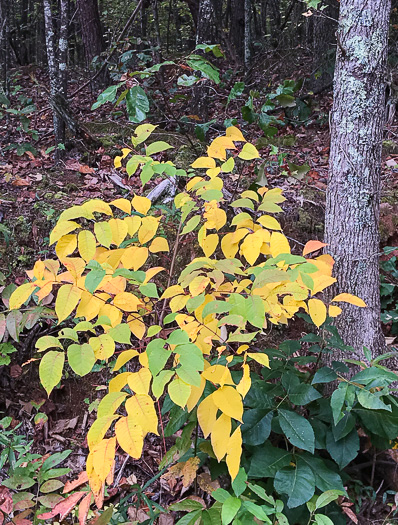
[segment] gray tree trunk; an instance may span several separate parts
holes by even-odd
[[[251,57],[252,35],[252,26],[251,22],[252,16],[252,0],[245,0],[244,10],[245,8],[244,17],[244,63],[246,71],[250,66]]]
[[[325,228],[325,239],[328,244],[327,250],[335,259],[334,274],[338,281],[338,291],[355,294],[366,302],[367,308],[360,308],[350,305],[344,306],[342,315],[336,319],[336,325],[345,343],[352,346],[361,356],[364,345],[375,355],[381,354],[385,346],[380,323],[379,264],[379,230],[380,180],[382,137],[384,125],[387,46],[391,0],[374,0],[367,2],[360,0],[341,0],[337,40],[338,44],[334,83],[334,100],[331,118],[331,145]]]

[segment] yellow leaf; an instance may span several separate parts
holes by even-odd
[[[82,294],[82,290],[70,284],[66,284],[61,287],[58,292],[55,304],[55,311],[58,318],[58,324],[65,319],[70,315],[77,305],[79,301]]]
[[[184,293],[184,289],[179,285],[173,285],[165,290],[162,295],[160,299],[167,299],[175,296]]]
[[[165,268],[161,267],[153,267],[151,268],[150,268],[145,272],[146,276],[144,282],[144,284],[148,283],[152,278],[160,272],[163,271],[165,271]]]
[[[148,356],[146,352],[146,351],[139,354],[139,363],[140,363],[142,367],[149,368],[149,363]]]
[[[120,198],[114,200],[110,202],[110,204],[125,212],[126,214],[130,215],[131,213],[131,202],[126,199]]]
[[[99,314],[99,316],[107,316],[111,322],[111,326],[113,327],[121,323],[122,317],[122,313],[119,309],[114,306],[110,304],[103,304],[100,309]]]
[[[36,287],[35,283],[25,283],[17,288],[12,294],[9,300],[9,309],[12,310],[19,308],[30,296]]]
[[[94,258],[96,250],[96,240],[94,236],[91,231],[87,230],[81,230],[78,235],[78,249],[81,256],[86,262],[91,260]]]
[[[119,370],[129,361],[135,357],[140,354],[135,350],[131,349],[130,350],[126,350],[119,354],[113,369],[113,373]]]
[[[179,378],[175,378],[168,386],[168,392],[171,399],[175,404],[181,407],[185,407],[190,396],[191,392],[191,386],[183,381]]]
[[[207,157],[200,157],[194,161],[191,165],[194,168],[204,168],[208,169],[216,167],[216,163],[214,159],[215,158]]]
[[[133,373],[131,372],[124,372],[120,374],[119,374],[115,377],[111,379],[109,383],[108,388],[109,393],[118,392],[122,390],[127,384],[128,380],[128,377]]]
[[[255,263],[259,256],[263,241],[262,237],[256,233],[253,233],[246,236],[243,242],[240,247],[241,252],[249,264],[252,265]]]
[[[55,250],[58,257],[61,261],[68,256],[73,253],[77,246],[77,238],[75,234],[71,234],[69,235],[65,235],[60,238],[57,243]]]
[[[330,286],[336,282],[337,280],[331,276],[320,274],[320,272],[316,272],[316,273],[310,275],[314,282],[314,286],[312,290],[312,295],[314,295],[324,290],[325,288]]]
[[[149,251],[152,253],[165,252],[169,252],[169,245],[167,239],[163,237],[156,237],[152,242],[150,246],[149,247]]]
[[[94,469],[99,479],[104,482],[110,471],[111,471],[115,456],[116,438],[112,438],[103,440],[94,447],[92,451],[93,456],[93,463]]]
[[[237,475],[239,471],[241,459],[242,449],[242,442],[241,427],[239,426],[234,432],[231,436],[228,442],[226,462],[231,479],[234,480]]]
[[[271,235],[270,245],[270,249],[272,257],[274,258],[283,253],[290,254],[290,246],[288,241],[286,237],[281,233],[277,232],[273,232]]]
[[[109,248],[112,240],[112,232],[110,226],[108,222],[95,222],[94,227],[94,232],[99,243],[104,246],[108,248]]]
[[[149,251],[147,247],[143,247],[131,246],[133,247],[126,248],[120,260],[124,268],[128,269],[132,269],[135,271],[139,269],[144,265],[147,260]]]
[[[89,338],[89,345],[93,348],[96,359],[105,360],[110,358],[114,354],[115,348],[115,343],[111,336],[107,334],[102,334],[96,337]]]
[[[214,392],[211,396],[215,405],[225,414],[232,418],[242,421],[243,411],[243,406],[242,399],[240,395],[234,387],[228,386],[223,386]]]
[[[231,418],[223,413],[215,422],[212,428],[211,435],[211,442],[213,450],[217,458],[219,463],[223,458],[227,452],[229,440],[231,432]]]
[[[115,415],[108,415],[110,416],[105,416],[96,420],[93,424],[89,430],[87,434],[87,443],[90,450],[101,441],[110,427],[113,422],[121,416]]]
[[[142,219],[142,223],[139,229],[138,233],[138,237],[140,244],[144,244],[150,241],[155,235],[159,226],[159,220],[153,216],[149,216]]]
[[[189,397],[187,401],[187,408],[189,412],[191,412],[198,402],[203,393],[206,383],[205,379],[201,376],[201,382],[199,387],[192,385],[191,386],[191,392]]]
[[[138,308],[142,303],[141,299],[140,299],[131,293],[125,292],[121,292],[114,297],[113,301],[113,305],[118,308],[125,312],[137,312]]]
[[[76,313],[76,317],[84,317],[88,322],[97,316],[103,304],[103,301],[86,291],[83,291],[80,302],[77,308]]]
[[[197,413],[198,421],[203,433],[205,439],[211,432],[216,421],[216,417],[218,409],[212,400],[212,396],[208,396],[202,401],[198,407]]]
[[[185,306],[190,297],[189,295],[178,295],[174,297],[173,297],[170,302],[170,308],[173,313],[181,310],[186,307]]]
[[[114,159],[114,167],[117,169],[121,167],[122,165],[122,156],[116,156]]]
[[[87,211],[91,213],[96,212],[105,214],[111,216],[113,215],[112,211],[108,203],[98,199],[94,199],[86,202],[81,206]]]
[[[234,385],[231,374],[227,366],[219,365],[212,365],[202,372],[202,377],[207,380],[214,384],[227,385]]]
[[[140,341],[144,336],[146,331],[146,326],[144,322],[139,318],[135,318],[134,316],[129,316],[128,319],[128,324],[131,331]]]
[[[239,154],[238,157],[244,160],[251,160],[256,158],[260,158],[259,152],[258,151],[254,145],[249,143],[246,143]]]
[[[273,217],[266,215],[260,216],[257,220],[260,224],[266,228],[273,230],[281,230],[281,227],[278,221]]]
[[[218,175],[221,171],[221,168],[219,167],[217,167],[215,168],[207,169],[206,174],[212,179]],[[208,185],[209,190],[210,189],[218,189],[216,188],[215,188],[213,183],[212,183]],[[222,182],[220,178],[219,180]],[[216,182],[215,184],[217,184]],[[218,184],[220,184],[219,182]]]
[[[234,126],[231,126],[226,129],[226,136],[233,140],[233,141],[246,142],[246,140],[243,135],[239,128],[238,128]]]
[[[244,398],[249,390],[250,390],[251,384],[250,369],[248,364],[244,364],[243,367],[243,375],[241,380],[237,386],[236,388],[240,395]]]
[[[334,305],[330,305],[328,309],[328,315],[333,318],[338,316],[342,313],[342,309],[338,306]]]
[[[365,302],[363,300],[356,296],[348,293],[342,293],[335,296],[332,300],[332,302],[344,302],[360,307],[365,307],[367,306]]]
[[[127,400],[125,405],[128,415],[131,416],[135,424],[141,426],[144,434],[151,432],[159,436],[157,428],[158,421],[152,398],[148,395],[138,394],[131,397]]]
[[[121,219],[117,219],[111,218],[108,223],[111,231],[112,239],[112,243],[118,246],[123,242],[127,235],[128,231],[128,225]]]
[[[128,233],[132,238],[134,235],[138,230],[141,225],[142,218],[137,215],[126,217],[122,220],[127,224],[128,229]]]
[[[219,236],[216,234],[209,234],[211,235],[206,235],[203,240],[199,243],[204,252],[206,257],[210,257],[213,254],[217,247],[219,242]]]
[[[325,304],[321,300],[317,299],[309,299],[308,302],[309,314],[311,318],[314,323],[318,328],[325,322],[327,314],[327,310]]]
[[[139,394],[148,394],[151,380],[152,379],[152,375],[148,368],[141,368],[139,371],[129,376],[128,380],[128,384],[130,388],[134,393]]]
[[[217,207],[206,210],[204,217],[207,221],[205,225],[207,229],[216,229],[217,231],[223,227],[226,224],[227,218],[225,211]],[[218,240],[217,243],[218,245]]]
[[[210,281],[209,277],[205,276],[197,276],[190,282],[189,286],[189,290],[192,296],[193,297],[194,297],[201,294],[206,288]]]
[[[104,396],[99,404],[97,411],[97,418],[100,418],[108,416],[112,416],[127,396],[127,393],[123,392],[116,392],[112,393],[109,393]]]
[[[150,208],[152,203],[150,199],[141,196],[135,195],[132,200],[131,203],[133,207],[137,212],[143,214],[141,215],[146,215]]]
[[[268,368],[270,368],[269,363],[269,358],[266,354],[262,353],[248,353],[247,356],[251,358],[260,364]]]
[[[60,239],[67,234],[76,229],[82,227],[74,221],[61,221],[63,222],[58,222],[50,234],[49,245],[51,245]]]
[[[123,417],[116,423],[115,428],[116,437],[119,444],[124,451],[134,459],[138,459],[141,457],[143,446],[143,432],[141,427],[135,423],[134,419],[130,416]]]

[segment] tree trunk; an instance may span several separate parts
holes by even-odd
[[[244,9],[245,10],[244,15],[244,63],[246,71],[250,66],[251,57],[252,35],[251,29],[252,9],[252,0],[245,0]]]
[[[382,138],[385,116],[385,99],[386,65],[390,7],[390,0],[373,0],[364,6],[363,0],[341,0],[339,21],[337,57],[334,82],[334,100],[331,121],[331,145],[325,228],[325,239],[328,244],[327,250],[335,259],[334,273],[337,280],[338,291],[355,294],[364,300],[368,307],[360,308],[349,305],[343,306],[343,312],[336,320],[336,325],[344,341],[362,355],[364,345],[376,356],[381,353],[385,346],[380,323],[379,264],[379,229],[380,181]]]
[[[271,45],[276,48],[278,46],[280,39],[280,33],[279,31],[281,24],[280,0],[268,0],[268,10],[270,18]]]
[[[231,17],[230,30],[231,46],[235,54],[235,58],[238,63],[242,63],[244,60],[244,47],[245,25],[245,4],[244,0],[231,0]]]
[[[48,66],[50,81],[50,87],[51,97],[54,98],[63,92],[60,84],[58,65],[54,42],[54,26],[51,8],[51,0],[43,0],[45,28],[45,34]],[[58,144],[65,142],[65,126],[63,120],[53,108],[53,119],[55,139],[55,145],[58,146]],[[60,150],[57,147],[55,156],[57,161],[59,158],[59,154]]]
[[[7,96],[9,93],[9,79],[10,57],[9,34],[9,9],[8,0],[0,0],[0,56],[2,68],[2,82],[4,91]]]
[[[87,66],[90,70],[92,67],[92,62],[95,57],[99,57],[105,50],[105,44],[103,36],[103,31],[101,25],[97,0],[76,0],[78,11],[83,43],[85,51]],[[109,77],[107,69],[105,68],[102,74],[97,77],[97,87],[104,87],[108,84]]]

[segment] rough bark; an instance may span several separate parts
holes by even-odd
[[[279,29],[281,25],[281,17],[280,0],[268,0],[268,11],[270,19],[271,46],[277,47],[279,43],[279,38],[280,36]]]
[[[250,66],[251,57],[252,35],[251,29],[252,11],[252,0],[245,0],[244,9],[244,63],[246,71]]]
[[[8,0],[0,0],[0,56],[2,68],[2,80],[3,88],[7,96],[9,93],[9,78],[10,58],[9,35],[9,9]]]
[[[334,82],[334,100],[331,118],[331,145],[325,228],[327,250],[335,259],[334,274],[338,282],[338,291],[352,293],[362,298],[367,304],[366,309],[348,305],[343,307],[343,314],[336,319],[336,325],[345,343],[352,346],[360,355],[364,345],[375,355],[382,353],[385,345],[380,323],[379,264],[379,239],[380,171],[385,109],[386,58],[390,9],[390,0],[374,0],[365,3],[361,0],[341,0],[338,33],[337,57]]]
[[[97,0],[76,0],[78,11],[82,37],[85,53],[88,68],[92,69],[92,63],[94,58],[100,56],[105,50],[105,44],[103,36],[103,30],[101,24]],[[100,75],[97,78],[96,87],[104,87],[107,85],[109,78],[107,69],[104,68]]]
[[[45,28],[45,34],[47,57],[48,66],[50,81],[50,86],[51,98],[56,97],[58,93],[62,93],[59,75],[58,64],[54,41],[54,26],[51,8],[51,0],[43,0]],[[56,145],[65,142],[65,126],[63,120],[55,110],[53,110],[53,119],[55,139]],[[58,156],[60,150],[56,149],[56,157]]]

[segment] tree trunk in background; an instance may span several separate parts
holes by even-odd
[[[272,47],[276,48],[280,41],[280,35],[279,31],[281,23],[280,0],[268,0],[268,15],[270,18],[270,23],[271,43]]]
[[[62,96],[67,100],[67,71],[68,49],[68,4],[67,0],[60,0],[59,4],[60,8],[59,19],[60,17],[59,38],[58,52],[59,54],[58,60],[59,78],[59,83],[61,91]]]
[[[236,61],[239,63],[244,63],[244,49],[245,27],[245,4],[244,0],[231,0],[231,13],[230,30],[231,46],[234,52]]]
[[[95,57],[100,56],[105,49],[105,44],[103,36],[103,31],[101,25],[97,0],[76,0],[78,11],[83,43],[84,47],[87,64],[89,70],[92,66],[92,62]],[[107,84],[109,79],[108,70],[105,68],[103,73],[97,77],[96,82],[98,87],[105,87]]]
[[[330,0],[326,9],[317,13],[313,17],[313,49],[315,77],[314,87],[319,90],[332,83],[335,59],[337,20],[339,15],[339,2],[336,0]]]
[[[46,44],[48,68],[49,71],[51,99],[57,98],[58,93],[62,93],[59,76],[58,63],[55,50],[54,39],[54,26],[51,8],[51,0],[43,0]],[[65,125],[63,121],[53,108],[53,118],[55,141],[56,146],[61,143],[65,143]],[[58,160],[60,150],[56,148],[56,160]]]
[[[199,8],[199,0],[185,0],[191,13],[195,28],[196,28],[198,24]]]
[[[382,139],[385,117],[385,97],[386,63],[390,8],[390,0],[372,0],[364,5],[363,0],[341,0],[338,39],[337,58],[334,82],[334,100],[331,122],[331,141],[329,181],[325,222],[325,240],[328,244],[327,250],[335,259],[334,275],[337,279],[338,291],[356,294],[367,303],[366,309],[348,305],[344,306],[342,315],[336,319],[336,325],[344,341],[362,355],[363,346],[367,347],[375,357],[383,351],[385,344],[380,322],[379,266],[379,218]]]
[[[251,58],[252,34],[251,30],[252,10],[252,0],[244,0],[244,63],[246,71],[250,66]]]
[[[0,56],[2,68],[2,82],[4,91],[7,96],[9,93],[9,78],[10,58],[9,35],[9,9],[8,0],[0,0]]]

